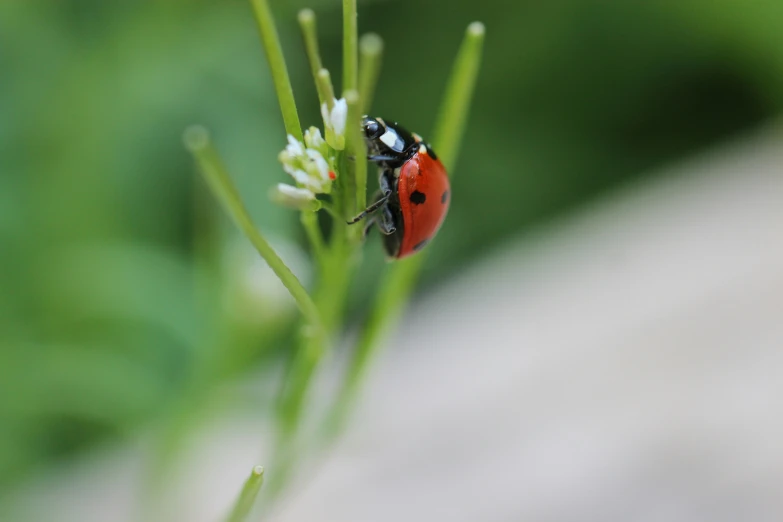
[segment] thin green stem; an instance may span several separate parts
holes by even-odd
[[[348,163],[346,151],[342,150],[337,152],[337,169],[339,173],[335,184],[336,188],[332,193],[335,208],[341,216],[332,233],[332,242],[333,246],[337,245],[347,237],[345,224],[343,223],[351,217],[350,213],[347,209],[348,203]]]
[[[275,87],[287,133],[302,141],[303,137],[301,126],[297,111],[292,88],[277,31],[267,0],[251,0],[252,5],[259,29],[263,45]]]
[[[442,162],[449,172],[454,168],[460,147],[462,138],[466,124],[481,61],[485,31],[485,26],[480,22],[473,22],[468,27],[454,64],[446,89],[445,95],[440,107],[433,134],[433,144]]]
[[[348,91],[357,89],[358,71],[358,48],[357,5],[356,0],[343,0],[343,83],[342,88],[344,93]]]
[[[322,67],[322,63],[318,43],[316,17],[314,12],[310,9],[302,9],[298,15],[298,20],[302,34],[309,63],[314,80],[316,80],[318,72]],[[322,104],[324,99],[320,99]]]
[[[195,273],[197,291],[206,299],[198,299],[199,304],[205,304],[210,302],[208,296],[213,290],[214,281],[211,275],[217,272],[219,265],[218,247],[219,241],[217,213],[210,193],[204,181],[197,177],[193,177],[193,242],[194,262],[198,269]]]
[[[335,106],[335,97],[330,74],[327,69],[321,68],[318,72],[315,78],[319,98],[323,100],[321,104],[322,114],[324,119],[325,139],[330,146],[336,150],[340,151],[344,149],[345,145],[345,136],[336,134],[331,125],[330,115]]]
[[[309,336],[305,332],[299,338],[296,354],[284,383],[278,412],[277,437],[275,448],[275,475],[270,484],[270,493],[273,497],[282,491],[290,477],[296,459],[299,429],[309,390],[316,370],[327,349],[324,338]],[[332,333],[338,330],[342,321],[343,313],[352,270],[350,245],[345,241],[345,232],[346,226],[343,219],[339,219],[335,224],[332,247],[324,259],[319,286],[315,295],[315,300],[321,312],[326,331]]]
[[[338,220],[342,220],[342,216],[339,213],[338,209],[334,204],[327,202],[323,202],[322,207],[333,219]]]
[[[300,345],[290,371],[286,379],[280,411],[280,421],[281,437],[285,443],[291,442],[297,429],[301,415],[301,411],[313,373],[324,352],[324,344],[317,338],[303,334]]]
[[[361,108],[360,112],[362,115],[367,114],[370,109],[374,95],[381,68],[384,44],[382,38],[378,35],[374,33],[369,33],[362,36],[359,42],[360,63],[359,64],[359,91],[361,102]]]
[[[399,261],[385,272],[375,297],[373,307],[358,340],[337,400],[328,421],[326,438],[327,442],[340,433],[352,406],[367,368],[383,337],[398,321],[410,296],[424,260],[424,253]]]
[[[285,380],[279,411],[279,421],[278,446],[281,462],[289,462],[290,449],[296,442],[298,429],[307,395],[314,373],[326,350],[324,338],[308,335],[305,331],[299,338],[298,347],[289,372]],[[330,334],[338,330],[341,323],[352,270],[350,259],[352,251],[342,232],[343,239],[334,243],[327,256],[322,271],[323,275],[315,295],[315,299],[326,329]],[[347,226],[335,222],[336,231],[344,231]],[[281,474],[281,481],[287,475]],[[279,487],[275,483],[275,491]]]
[[[230,217],[250,241],[291,294],[308,323],[319,333],[323,334],[323,327],[319,312],[314,302],[298,279],[277,254],[254,225],[218,153],[212,144],[207,131],[202,126],[192,126],[185,131],[184,142],[193,155],[209,187]]]
[[[324,257],[326,254],[326,247],[321,230],[318,223],[318,217],[316,212],[303,211],[301,214],[301,221],[313,249],[313,256],[319,265],[323,263]]]
[[[323,97],[323,103],[326,103],[328,111],[330,111],[334,108],[335,98],[330,72],[326,69],[321,67],[316,74],[315,79],[319,97]]]
[[[381,339],[398,320],[413,290],[419,273],[426,258],[426,252],[395,263],[383,276],[372,310],[358,341],[330,421],[330,435],[334,436],[340,430],[370,360]],[[452,170],[455,165],[480,65],[485,30],[483,24],[475,22],[468,27],[462,44],[455,61],[435,128],[434,147],[446,167]]]
[[[348,108],[346,138],[346,147],[347,155],[355,160],[349,162],[349,179],[353,179],[352,191],[347,192],[347,197],[351,198],[353,193],[355,200],[354,214],[366,208],[367,174],[366,147],[361,134],[361,100],[358,91],[352,90],[345,93]],[[361,237],[361,227],[355,227],[357,240]]]
[[[264,468],[261,466],[255,466],[245,483],[241,492],[235,503],[231,512],[227,520],[229,522],[244,522],[247,518],[254,504],[263,483],[264,477]]]

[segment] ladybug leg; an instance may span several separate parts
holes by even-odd
[[[367,158],[370,161],[377,163],[391,161],[399,161],[399,156],[381,155],[368,155]],[[346,156],[351,161],[356,161],[356,156]]]
[[[378,210],[382,206],[387,202],[390,196],[390,192],[386,192],[382,193],[378,193],[376,196],[376,200],[362,212],[351,220],[346,223],[353,224],[359,221],[364,218],[368,215],[372,214]]]
[[[393,171],[387,170],[382,173],[379,180],[380,190],[376,192],[373,198],[374,202],[358,215],[346,223],[350,224],[354,224],[367,216],[374,213],[382,206],[386,204],[392,193],[392,182],[389,177],[393,175]],[[392,224],[392,232],[396,229]],[[373,220],[367,226],[371,225]]]
[[[400,160],[398,156],[381,155],[370,155],[366,158],[370,161],[378,163],[383,162],[396,161]]]

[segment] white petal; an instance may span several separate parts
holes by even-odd
[[[305,185],[308,189],[314,193],[323,193],[325,188],[324,184],[320,179],[310,177]]]
[[[303,185],[307,185],[310,181],[310,177],[304,170],[298,169],[294,169],[293,172],[288,172],[294,179],[298,183]]]
[[[294,200],[303,201],[307,201],[315,199],[315,194],[311,191],[305,188],[300,188],[282,183],[278,183],[276,188],[281,195]]]
[[[310,190],[306,188],[295,187],[281,183],[271,188],[270,192],[270,196],[273,201],[284,206],[301,210],[314,211],[318,210],[321,206],[314,193]]]
[[[347,117],[347,104],[346,99],[342,98],[335,101],[335,104],[331,112],[331,124],[336,134],[340,135],[344,134]]]
[[[317,150],[307,149],[306,152],[309,157],[314,161],[317,167],[320,177],[325,180],[329,180],[329,168],[328,164],[321,154]]]
[[[321,106],[321,111],[322,117],[326,126],[332,127],[331,121],[328,108],[326,102],[324,102]]]
[[[305,142],[309,148],[317,149],[323,146],[325,142],[321,134],[319,129],[315,127],[311,127],[305,131]]]
[[[297,140],[291,135],[289,133],[288,138],[288,146],[287,144],[286,149],[291,156],[300,156],[304,155],[304,150],[301,143]]]

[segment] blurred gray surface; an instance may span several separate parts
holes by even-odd
[[[783,133],[777,130],[688,163],[652,183],[626,189],[488,261],[417,304],[375,368],[352,431],[316,479],[277,520],[288,522],[320,519],[364,521],[431,520],[676,521],[783,520]]]
[[[446,286],[417,302],[374,366],[351,428],[330,456],[317,464],[273,517],[276,522],[440,520],[458,521],[778,521],[783,519],[783,257],[783,132],[777,127],[683,164],[653,181],[626,188],[490,257]],[[168,497],[164,520],[208,521],[224,513],[250,467],[269,458],[258,450],[262,426],[251,420],[229,420],[199,437]],[[28,513],[59,514],[50,520],[132,520],[140,515],[132,508],[140,451],[130,450],[101,455],[36,485],[18,497]]]

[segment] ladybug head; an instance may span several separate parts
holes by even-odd
[[[379,138],[385,131],[385,127],[381,122],[376,119],[365,116],[362,122],[363,131],[367,140],[375,140]]]

